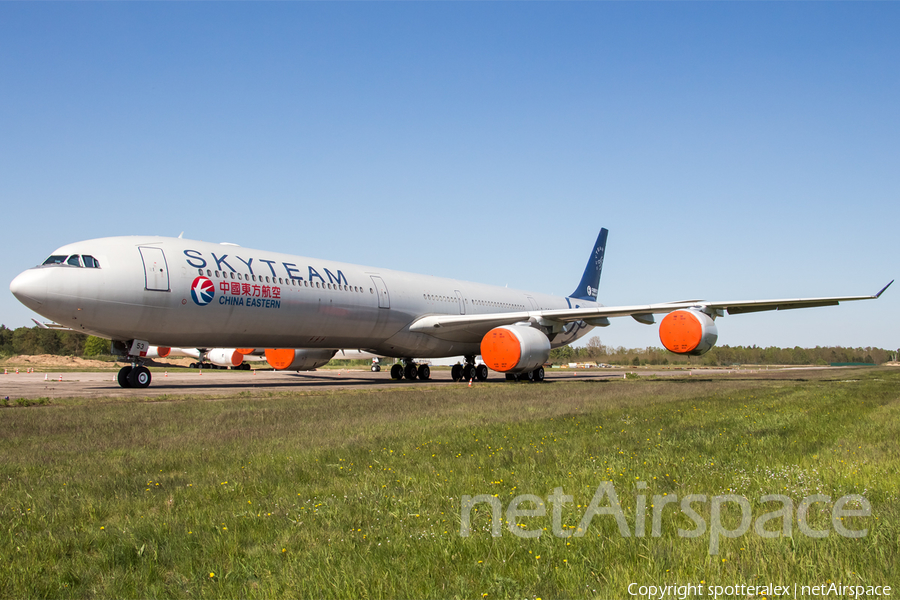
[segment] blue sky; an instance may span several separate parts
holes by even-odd
[[[124,234],[172,235],[380,266],[559,294],[573,291],[600,226],[610,229],[600,301],[612,305],[688,299],[733,300],[873,293],[898,274],[900,207],[900,3],[0,3],[0,195],[7,252],[0,273],[6,282],[69,241]],[[900,347],[900,286],[878,300],[827,308],[726,317],[718,322],[721,344]],[[659,346],[656,329],[622,318],[596,334],[613,346]],[[0,295],[0,322],[12,327],[30,325],[32,314],[7,292]]]

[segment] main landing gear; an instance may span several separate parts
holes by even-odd
[[[149,370],[140,363],[133,363],[132,365],[122,367],[118,373],[117,378],[118,384],[123,388],[148,388],[151,382],[151,374]]]
[[[506,381],[523,381],[539,383],[544,381],[545,375],[543,365],[534,370],[529,372],[517,374],[506,374]]]
[[[473,380],[481,382],[486,381],[488,377],[488,367],[484,364],[475,365],[475,356],[468,354],[465,358],[466,364],[462,365],[458,363],[451,368],[451,375],[454,382],[462,381],[469,381]]]
[[[426,364],[417,365],[411,358],[405,358],[402,363],[397,363],[392,366],[390,371],[392,379],[397,380],[405,378],[412,381],[417,379],[426,380],[430,380],[430,367]]]

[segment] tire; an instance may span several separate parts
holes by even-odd
[[[468,381],[474,379],[475,373],[475,365],[468,364],[463,367],[462,376],[463,374],[463,380]]]
[[[129,376],[132,370],[132,366],[125,366],[120,369],[117,376],[117,381],[121,388],[131,388],[132,386],[129,379]]]
[[[393,380],[399,380],[403,378],[403,366],[400,364],[394,364],[391,368],[390,374]]]
[[[150,371],[146,367],[140,366],[131,370],[131,372],[128,376],[129,383],[135,388],[145,388],[149,387],[152,379]]]
[[[488,379],[489,372],[488,367],[484,364],[479,364],[475,369],[475,374],[477,381],[482,382]]]
[[[430,368],[428,364],[423,364],[418,366],[417,372],[419,379],[424,380],[430,380]]]
[[[410,380],[414,380],[418,377],[417,368],[414,363],[410,363],[405,367],[404,371],[404,375],[406,379]]]
[[[544,381],[545,377],[545,372],[543,366],[536,368],[532,373],[532,378],[533,382],[539,383]]]
[[[453,365],[451,369],[451,377],[454,382],[458,382],[462,378],[463,372],[463,368],[461,364],[457,363],[458,364]]]
[[[510,373],[506,373],[505,377],[507,381],[518,381],[518,379],[516,375]]]
[[[371,367],[371,371],[374,372],[380,372],[381,369],[379,365],[374,365]]]

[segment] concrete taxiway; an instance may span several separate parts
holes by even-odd
[[[427,385],[450,386],[467,386],[468,382],[452,382],[449,371],[436,370],[429,381],[393,381],[385,371],[376,373],[366,370],[337,370],[327,369],[311,372],[241,371],[177,369],[171,371],[153,370],[151,387],[142,389],[123,389],[116,383],[114,371],[102,372],[54,372],[50,370],[32,373],[25,372],[0,374],[0,401],[7,397],[12,404],[18,399],[81,397],[118,397],[122,398],[199,395],[228,396],[248,392],[257,393],[348,389],[405,387]],[[757,370],[729,370],[717,369],[683,370],[636,370],[640,376],[673,377],[748,376],[759,377],[775,371],[796,370],[796,367],[787,369]],[[545,384],[562,381],[620,379],[631,371],[624,369],[547,369]],[[505,382],[503,374],[491,372],[487,383]],[[523,383],[507,385],[541,385]],[[476,381],[473,386],[484,385]]]
[[[468,382],[452,382],[449,371],[433,371],[430,381],[391,380],[388,373],[363,370],[320,370],[312,372],[241,371],[208,370],[179,369],[170,371],[153,371],[151,387],[141,389],[122,389],[115,380],[116,372],[57,372],[49,371],[0,374],[0,400],[8,396],[11,402],[18,398],[109,397],[152,397],[166,395],[233,395],[248,391],[267,392],[313,391],[317,389],[332,390],[346,388],[385,387],[406,387],[420,385],[468,385]],[[624,371],[594,370],[547,370],[547,382],[564,380],[622,378]],[[504,375],[492,372],[488,382],[504,382]],[[670,375],[684,374],[678,370]],[[473,386],[481,385],[476,381]]]

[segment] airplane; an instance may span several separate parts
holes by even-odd
[[[22,272],[9,285],[14,296],[30,309],[68,329],[113,340],[113,350],[129,363],[118,372],[121,387],[145,388],[151,384],[150,371],[142,365],[151,344],[164,347],[262,349],[270,361],[292,370],[315,368],[328,362],[340,348],[353,348],[401,360],[390,369],[392,379],[429,380],[430,368],[414,360],[464,355],[466,364],[456,364],[451,371],[452,380],[487,380],[489,368],[513,380],[542,381],[550,349],[574,342],[596,327],[608,327],[611,318],[630,316],[641,324],[655,324],[655,315],[664,314],[658,330],[662,344],[676,354],[700,355],[710,350],[719,338],[715,319],[730,314],[834,305],[848,301],[877,299],[893,281],[874,295],[724,302],[696,300],[629,306],[606,307],[596,301],[609,231],[600,231],[576,290],[564,297],[438,277],[212,243],[170,237],[130,236],[94,239],[62,246],[40,265]],[[480,354],[484,362],[476,365],[475,357]]]

